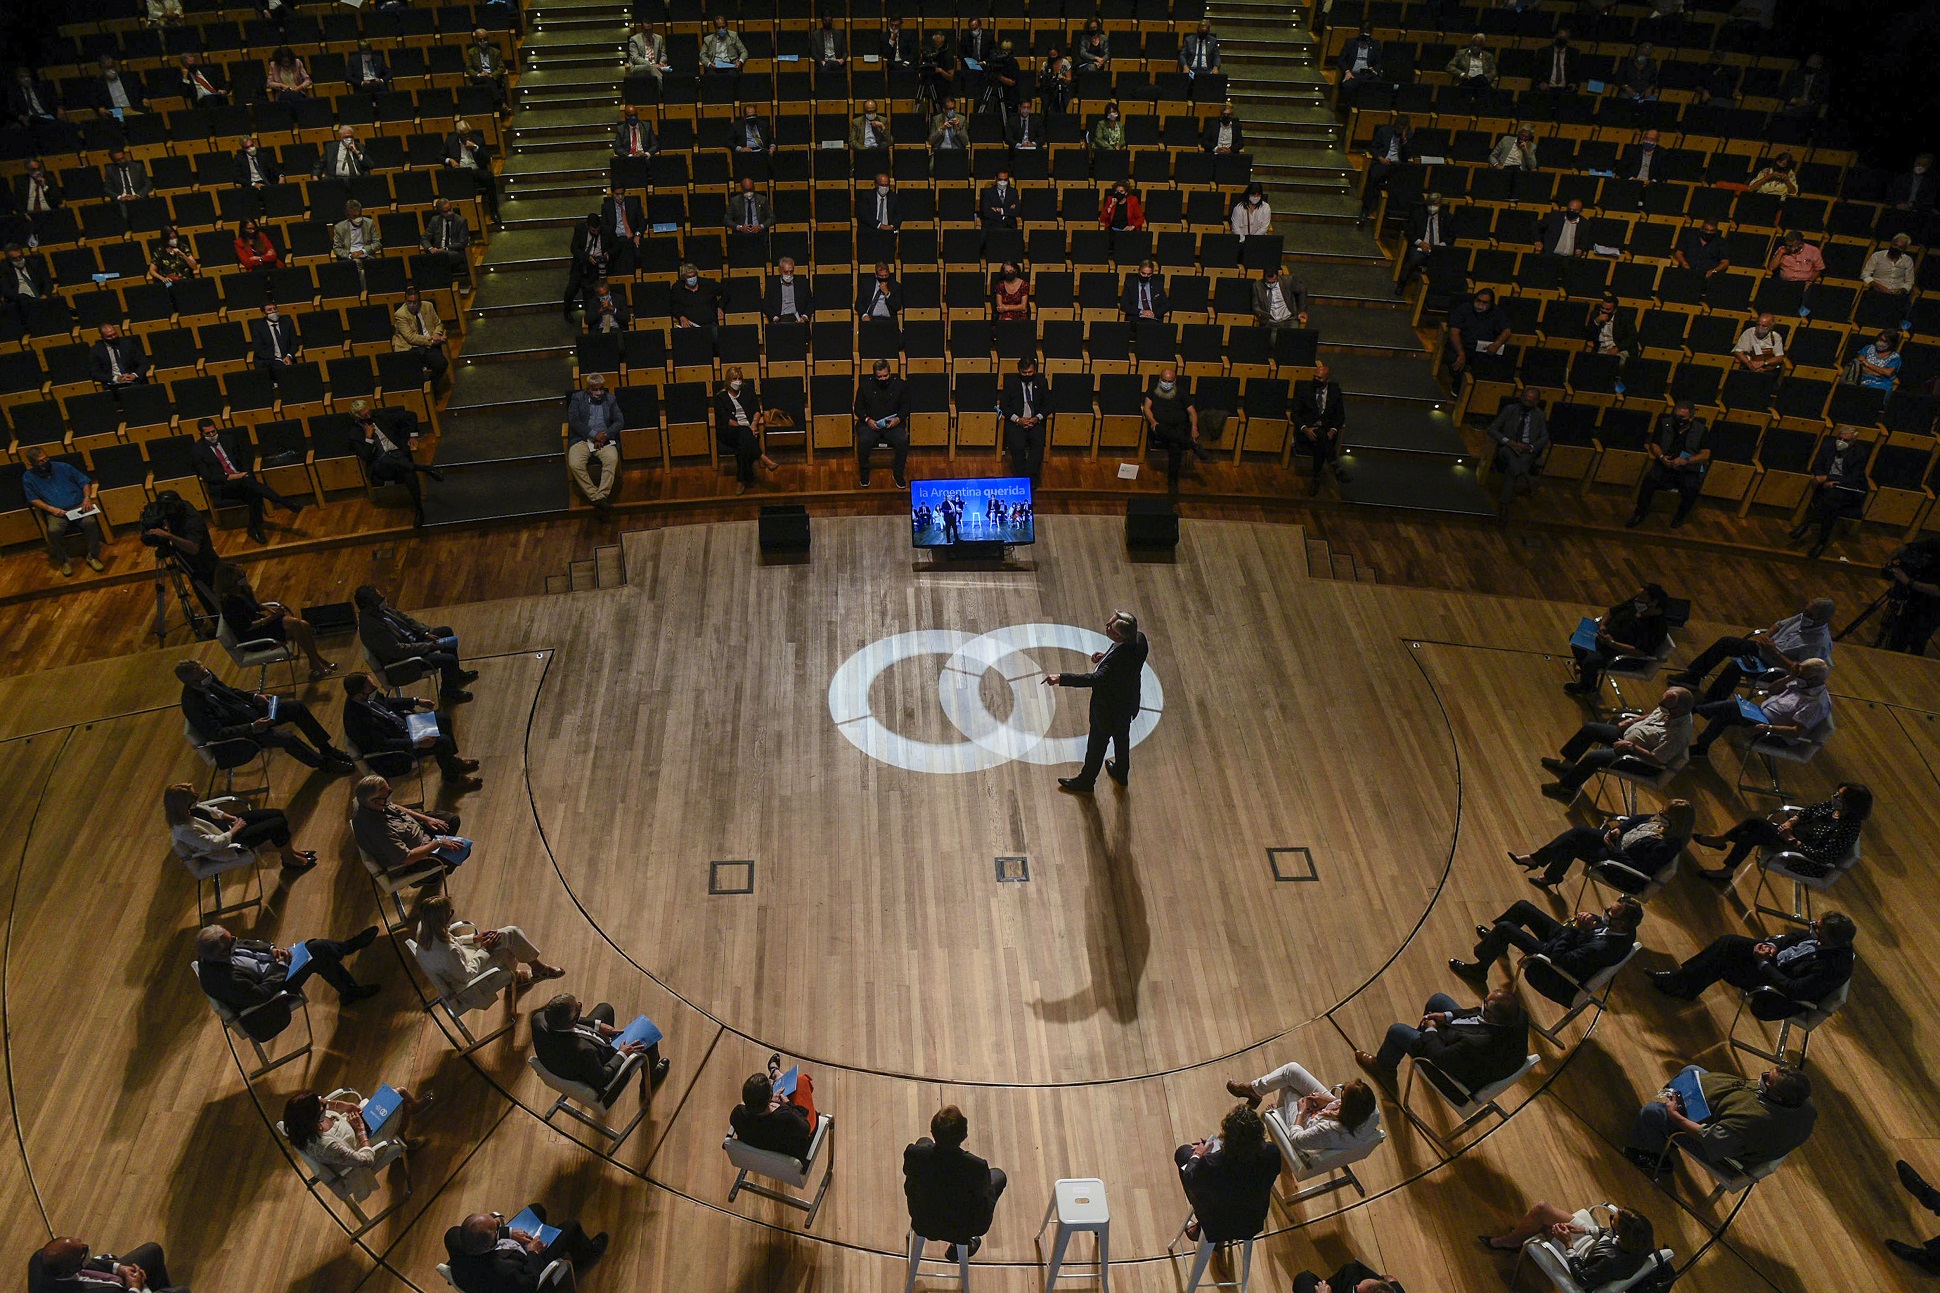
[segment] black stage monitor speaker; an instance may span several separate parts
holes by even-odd
[[[353,604],[348,602],[340,602],[307,607],[303,608],[303,617],[316,633],[327,634],[352,631],[356,626],[356,616]]]
[[[1178,515],[1170,499],[1161,497],[1134,497],[1127,501],[1125,532],[1127,547],[1135,549],[1169,549],[1177,546],[1179,535]]]
[[[810,547],[810,532],[809,517],[805,507],[798,504],[762,505],[759,517],[759,549],[765,555],[783,555],[806,554]]]

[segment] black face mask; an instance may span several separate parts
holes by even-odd
[[[52,477],[54,469],[52,461],[47,461],[38,465],[33,468],[34,472],[39,475],[45,477]]]

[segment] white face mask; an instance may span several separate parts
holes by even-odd
[[[698,283],[698,277],[694,276],[690,276],[683,280],[686,286],[690,288],[696,287]]]
[[[1107,120],[1115,122],[1119,119],[1119,115],[1116,111],[1107,113]]]
[[[171,248],[177,248],[179,241],[179,239],[175,237],[169,237],[167,240],[167,246]]]
[[[1259,206],[1263,199],[1260,195],[1252,195],[1248,197],[1248,205]]]
[[[1437,215],[1440,209],[1439,205],[1429,205],[1426,209],[1429,215]]]
[[[1162,380],[1158,384],[1158,389],[1164,392],[1171,392],[1175,387],[1176,383],[1168,381]]]
[[[890,191],[890,187],[886,185],[878,185],[876,191],[878,195],[887,195]]]
[[[780,281],[785,284],[792,284],[795,276],[791,273],[783,273],[780,277]]]
[[[733,380],[728,383],[728,387],[730,391],[738,392],[742,387],[744,383],[740,380]]]

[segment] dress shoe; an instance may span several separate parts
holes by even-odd
[[[656,1089],[664,1082],[670,1070],[671,1063],[669,1059],[663,1057],[653,1065],[650,1076],[651,1086]]]
[[[1058,786],[1064,792],[1076,794],[1094,794],[1094,787],[1092,783],[1083,782],[1076,778],[1058,778]]]
[[[338,755],[325,758],[321,766],[325,771],[339,775],[347,774],[356,770],[356,763],[346,755]]]
[[[1485,991],[1489,982],[1488,966],[1481,964],[1468,962],[1458,959],[1451,959],[1447,962],[1449,970],[1472,986]]]
[[[445,475],[441,470],[426,468],[424,474],[428,475],[432,480],[440,482],[445,480]]]
[[[98,573],[105,571],[106,567],[99,557],[92,555],[88,555],[85,559],[87,565],[94,571]]]
[[[1829,541],[1821,540],[1810,548],[1807,554],[1809,559],[1817,559],[1825,553],[1829,545]]]
[[[1683,988],[1676,972],[1668,971],[1650,972],[1648,977],[1654,988],[1661,993],[1683,1001],[1697,1001],[1697,995]]]
[[[1560,776],[1568,772],[1572,765],[1566,761],[1559,758],[1545,757],[1540,760],[1540,765],[1546,770]]]
[[[1899,1179],[1904,1187],[1921,1205],[1934,1212],[1940,1213],[1940,1191],[1936,1191],[1908,1162],[1896,1159],[1895,1168]]]
[[[1625,520],[1625,528],[1634,528],[1640,525],[1644,519],[1642,514],[1634,514]]]
[[[1924,1248],[1908,1244],[1895,1239],[1888,1239],[1884,1241],[1887,1250],[1926,1273],[1940,1276],[1940,1257]]]
[[[375,996],[381,992],[381,986],[376,984],[356,985],[344,991],[340,997],[342,1004],[349,1005],[357,1003]]]
[[[959,1252],[958,1245],[952,1243],[947,1245],[944,1254],[944,1261],[956,1262],[959,1258]],[[982,1237],[978,1236],[969,1241],[967,1248],[969,1256],[974,1256],[982,1245]]]
[[[1478,924],[1473,927],[1478,939],[1487,937],[1493,932],[1491,927]]]
[[[1320,473],[1317,470],[1314,475],[1310,478],[1309,491],[1310,496],[1319,494],[1322,487],[1322,481]]]
[[[247,528],[247,534],[250,540],[260,545],[266,545],[269,541],[267,535],[260,526]]]
[[[456,677],[457,684],[462,687],[475,681],[481,676],[478,670],[463,670]]]
[[[1729,884],[1735,875],[1735,870],[1727,868],[1710,869],[1704,868],[1697,868],[1696,873],[1699,878],[1715,883],[1721,886]]]
[[[1526,870],[1534,870],[1544,865],[1536,859],[1534,855],[1519,855],[1511,852],[1507,855],[1514,864]]]
[[[1595,689],[1580,682],[1573,681],[1562,685],[1565,693],[1574,696],[1581,696],[1594,694]],[[1551,761],[1545,760],[1545,764]]]
[[[1625,1158],[1655,1180],[1669,1173],[1671,1155],[1662,1155],[1634,1147],[1626,1146],[1622,1151]]]
[[[1104,769],[1109,777],[1122,788],[1128,786],[1128,775],[1122,772],[1117,761],[1108,759],[1104,765]]]
[[[858,477],[858,485],[862,488],[869,488],[872,477],[868,474],[860,474]]]
[[[902,473],[894,473],[892,477],[897,488],[902,489],[908,488],[908,481]]]
[[[1333,468],[1337,483],[1343,485],[1351,481],[1351,477],[1347,471],[1343,469],[1336,463]]]
[[[1226,1090],[1232,1095],[1246,1102],[1249,1107],[1257,1108],[1261,1101],[1261,1097],[1253,1091],[1252,1087],[1248,1084],[1228,1079],[1225,1084]]]
[[[471,793],[482,789],[485,783],[482,778],[475,776],[467,776],[451,784],[447,787],[457,793]]]
[[[352,952],[360,951],[373,945],[380,931],[376,925],[366,927],[346,942],[348,949]]]
[[[1670,529],[1680,529],[1685,525],[1687,518],[1681,514],[1673,517],[1670,523]]]
[[[1539,874],[1533,874],[1528,877],[1530,884],[1547,892],[1553,892],[1560,881],[1551,881]]]
[[[1573,802],[1578,792],[1573,789],[1566,787],[1559,782],[1552,782],[1542,786],[1540,792],[1544,796],[1566,804]]]
[[[456,765],[459,770],[466,773],[475,772],[481,766],[479,760],[475,759],[459,759]]]
[[[1395,1074],[1381,1066],[1374,1055],[1358,1049],[1354,1053],[1355,1062],[1365,1073],[1384,1089],[1391,1091],[1395,1081]]]
[[[457,689],[441,692],[439,700],[440,704],[459,703],[474,700],[474,695],[470,690]]]
[[[1804,537],[1809,528],[1809,522],[1796,526],[1788,532],[1788,539],[1793,542],[1796,542]]]

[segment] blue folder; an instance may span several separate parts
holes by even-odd
[[[1679,1094],[1683,1102],[1685,1116],[1695,1122],[1702,1123],[1708,1120],[1711,1112],[1700,1085],[1700,1078],[1705,1071],[1693,1064],[1680,1071],[1667,1085]]]
[[[615,1045],[623,1045],[636,1042],[649,1047],[658,1043],[665,1034],[643,1013],[630,1023],[615,1039]]]
[[[459,865],[467,861],[473,850],[473,842],[468,839],[452,836],[438,836],[433,851],[435,855],[454,865]]]
[[[507,1223],[509,1229],[535,1235],[546,1245],[550,1245],[561,1233],[560,1228],[544,1224],[539,1221],[530,1205]]]
[[[800,1069],[798,1064],[792,1066],[777,1079],[773,1087],[775,1094],[785,1098],[791,1096],[797,1088],[800,1076]]]
[[[1570,639],[1570,646],[1589,652],[1595,652],[1597,645],[1598,624],[1596,620],[1586,617],[1581,619]]]
[[[1751,723],[1768,724],[1770,720],[1765,711],[1758,705],[1739,696],[1737,703],[1741,716]]]
[[[305,942],[299,942],[289,947],[290,956],[285,975],[286,981],[295,975],[311,958]]]
[[[373,1137],[377,1136],[402,1104],[402,1095],[387,1083],[381,1085],[376,1092],[365,1101],[362,1107],[362,1114],[367,1132]]]

